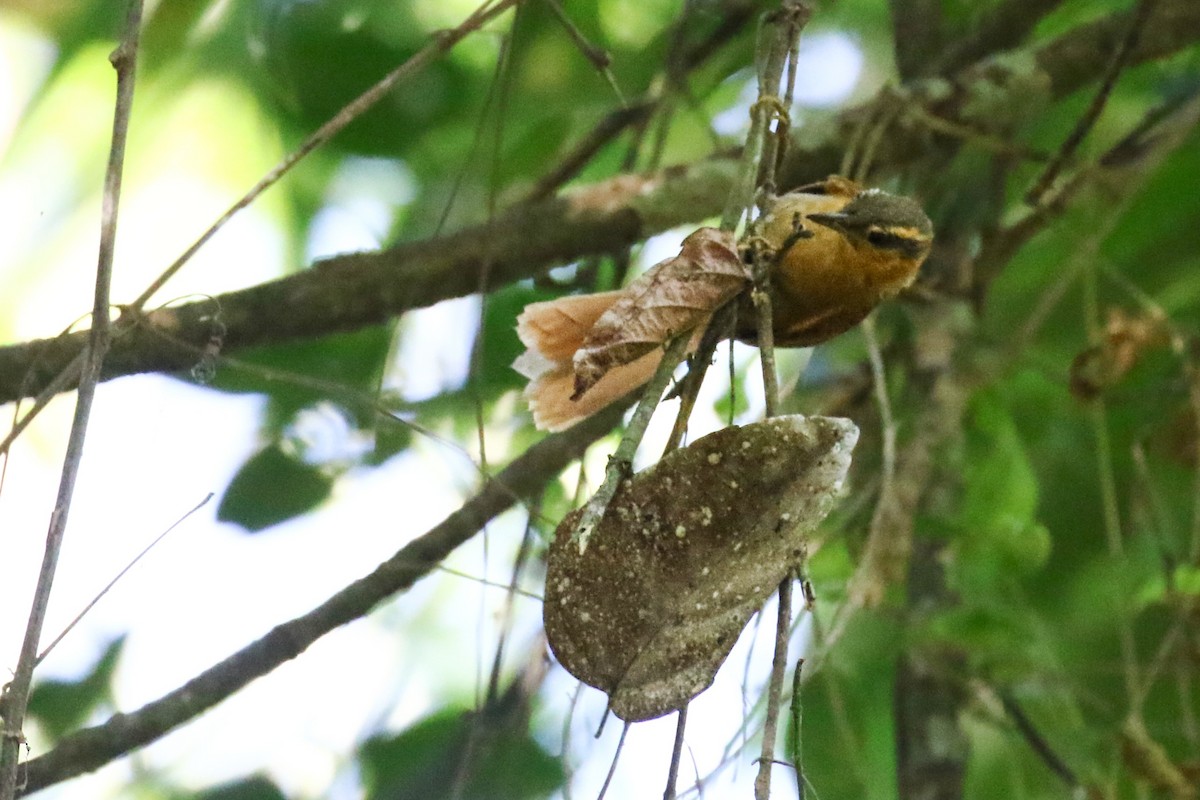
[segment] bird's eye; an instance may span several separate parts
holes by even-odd
[[[876,229],[868,231],[867,241],[873,245],[881,247],[896,246],[900,238],[894,234]]]

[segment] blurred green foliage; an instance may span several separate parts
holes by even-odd
[[[76,680],[42,680],[36,684],[30,697],[28,712],[37,722],[47,737],[55,740],[87,723],[92,715],[111,705],[112,678],[124,644],[123,636],[111,642],[88,673]]]
[[[512,800],[532,800],[549,796],[564,780],[561,762],[544,751],[536,742],[513,731],[497,730],[485,717],[479,722],[471,714],[447,711],[419,721],[397,735],[372,738],[361,747],[361,761],[368,800],[484,800],[488,798],[508,798]]]
[[[271,781],[267,778],[259,776],[249,778],[215,787],[201,792],[187,795],[188,800],[286,800],[286,795]]]
[[[296,454],[276,443],[267,446],[250,458],[232,479],[222,498],[217,511],[217,519],[224,521],[235,522],[250,532],[256,532],[312,510],[330,496],[334,480],[319,466],[306,463]]]

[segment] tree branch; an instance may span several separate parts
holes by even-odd
[[[234,353],[243,348],[313,337],[375,324],[410,310],[477,291],[479,270],[488,264],[490,286],[498,287],[571,261],[624,248],[668,228],[714,216],[727,196],[737,163],[735,154],[645,176],[618,176],[557,198],[508,210],[489,225],[476,226],[442,238],[404,244],[386,250],[351,254],[318,261],[312,269],[219,297],[227,330],[224,352]],[[139,327],[114,342],[103,377],[189,368],[195,362],[194,347],[203,346],[211,333],[210,300],[151,312],[145,323],[162,327],[189,347],[180,346]],[[1043,74],[1053,98],[1061,98],[1098,78],[1128,28],[1131,13],[1123,11],[1084,25],[1032,50],[1032,67]],[[0,348],[0,403],[36,394],[81,350],[87,332]],[[841,113],[820,141],[796,141],[778,177],[782,190],[837,170],[843,146],[870,108],[861,106]],[[1129,61],[1130,66],[1170,55],[1200,40],[1200,4],[1185,0],[1164,0],[1149,20]],[[977,95],[988,95],[990,104],[1024,108],[1027,82],[995,83],[994,71],[966,69],[958,75],[955,92],[935,110],[942,119],[964,119]],[[895,126],[880,143],[874,162],[889,171],[905,166],[939,145],[919,126]]]
[[[408,589],[484,525],[510,507],[517,499],[533,496],[591,444],[611,430],[628,404],[621,403],[561,434],[549,436],[527,450],[445,520],[403,548],[368,575],[346,586],[312,611],[277,626],[260,639],[213,666],[175,690],[129,714],[116,714],[104,724],[65,736],[53,750],[27,763],[27,794],[96,769],[166,734],[299,654],[327,632],[363,616],[381,602]]]

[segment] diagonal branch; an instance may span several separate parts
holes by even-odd
[[[117,714],[102,725],[80,731],[63,739],[52,751],[27,763],[27,794],[96,769],[168,733],[299,654],[325,634],[364,615],[381,602],[408,589],[484,525],[514,504],[516,498],[532,496],[616,424],[626,404],[620,404],[560,434],[549,436],[527,450],[445,520],[404,547],[369,574],[345,587],[312,611],[274,627],[270,632],[166,695],[129,714]]]
[[[700,220],[718,213],[736,167],[736,153],[644,176],[618,176],[557,198],[510,209],[489,225],[472,227],[442,238],[404,244],[386,250],[351,254],[317,262],[312,269],[219,297],[227,329],[224,352],[311,337],[376,324],[409,310],[477,291],[482,265],[489,264],[489,286],[498,287],[574,260],[618,250],[671,227]],[[1054,98],[1060,98],[1096,80],[1128,29],[1131,13],[1122,11],[1083,25],[1034,49],[1030,68],[1040,70]],[[0,347],[0,403],[37,394],[81,349],[87,333]],[[861,106],[841,112],[822,138],[795,142],[777,180],[783,190],[837,170],[844,143],[870,110]],[[1200,4],[1189,0],[1161,0],[1128,60],[1130,66],[1167,56],[1200,42]],[[189,368],[196,360],[192,349],[171,344],[151,331],[136,329],[113,343],[104,377]],[[995,83],[995,69],[961,71],[951,98],[936,109],[940,117],[958,121],[983,93],[990,104],[1024,108],[1027,82]],[[885,171],[897,170],[940,145],[918,125],[894,127],[880,144],[874,161]],[[210,300],[153,312],[147,322],[167,329],[175,338],[200,347],[211,335]]]

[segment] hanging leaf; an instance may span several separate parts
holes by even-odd
[[[738,254],[732,234],[712,228],[700,228],[685,239],[678,255],[658,263],[623,290],[618,298],[595,322],[573,359],[574,375],[574,400],[583,395],[611,369],[633,362],[664,344],[675,336],[700,327],[710,314],[745,288],[749,279],[748,271]]]
[[[681,708],[710,684],[748,620],[803,556],[808,534],[830,511],[844,479],[859,431],[851,421],[836,418],[788,416],[715,432],[670,455],[623,484],[583,552],[570,535],[581,511],[572,512],[560,524],[548,555],[544,618],[549,643],[561,664],[577,678],[609,694],[613,712],[626,721],[648,720]]]

